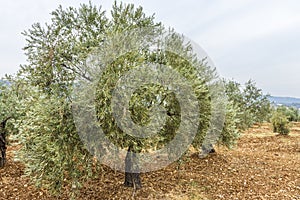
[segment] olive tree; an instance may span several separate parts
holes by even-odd
[[[153,16],[146,16],[141,7],[136,8],[131,4],[127,5],[114,3],[111,13],[111,17],[107,17],[105,11],[91,4],[81,4],[78,9],[71,7],[64,9],[60,7],[51,13],[52,17],[50,24],[43,25],[36,23],[29,30],[24,32],[27,43],[24,49],[28,63],[22,66],[16,81],[17,89],[22,94],[19,98],[19,112],[23,114],[17,122],[19,129],[18,137],[22,144],[19,156],[26,164],[26,172],[34,181],[37,185],[46,187],[54,192],[59,192],[63,186],[70,187],[70,191],[74,192],[85,179],[99,173],[99,163],[94,159],[94,155],[101,154],[107,150],[95,142],[87,147],[82,141],[91,135],[79,134],[75,115],[77,95],[73,92],[83,87],[78,79],[87,83],[93,83],[93,101],[84,103],[91,106],[96,112],[96,123],[83,119],[83,129],[89,129],[92,125],[100,126],[108,140],[120,149],[126,149],[127,154],[124,165],[126,169],[125,185],[137,188],[141,186],[139,174],[138,158],[135,158],[135,154],[163,148],[174,138],[182,122],[182,111],[183,107],[175,93],[167,88],[155,83],[142,84],[135,89],[129,100],[129,111],[133,122],[142,126],[147,125],[153,118],[152,112],[157,106],[164,111],[165,122],[155,136],[147,138],[135,138],[120,128],[112,111],[112,102],[118,108],[123,106],[112,100],[114,90],[123,75],[137,68],[144,63],[153,64],[164,70],[164,66],[172,67],[174,73],[183,77],[193,92],[197,105],[193,111],[196,115],[196,125],[195,138],[192,142],[195,147],[200,147],[209,131],[215,134],[222,131],[223,120],[222,113],[218,108],[225,105],[222,98],[218,99],[210,92],[212,88],[217,91],[223,89],[218,87],[220,82],[211,83],[217,79],[215,69],[209,66],[206,59],[198,59],[191,44],[185,43],[183,37],[155,22]],[[132,41],[114,37],[125,33],[137,34],[135,30],[147,30],[142,37],[130,37],[138,40]],[[101,60],[93,69],[88,62],[94,55],[100,56]],[[228,121],[224,133],[231,134],[235,124]],[[220,127],[212,127],[211,119],[214,114],[214,120],[219,120]],[[178,144],[178,148],[169,149],[169,156],[182,149]],[[229,140],[237,138],[223,136],[221,141],[231,144]],[[138,44],[136,48],[125,51],[133,43]],[[184,142],[190,138],[182,134],[180,139]],[[234,117],[229,108],[225,115]],[[96,69],[102,70],[101,76],[94,76],[98,73]],[[158,39],[163,33],[167,33],[163,40]],[[183,97],[187,100],[193,96],[187,95]],[[157,50],[152,50],[153,44]],[[127,89],[132,86],[127,84]]]
[[[239,120],[238,128],[243,129],[249,128],[251,126],[255,123],[260,123],[266,121],[270,118],[271,109],[271,105],[268,99],[268,95],[264,95],[261,89],[257,87],[255,82],[251,80],[247,81],[244,85],[232,80],[225,80],[226,93],[228,97],[229,101],[233,103],[237,110],[237,117]]]
[[[290,127],[288,118],[287,117],[284,113],[279,110],[275,110],[272,114],[271,120],[270,120],[272,124],[274,134],[275,133],[279,133],[281,135],[288,135],[290,131]]]

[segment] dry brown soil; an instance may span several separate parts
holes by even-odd
[[[292,127],[292,133],[288,136],[278,136],[273,133],[269,124],[258,125],[244,132],[238,142],[238,146],[233,150],[228,150],[221,147],[217,147],[217,153],[202,159],[198,158],[197,154],[193,154],[188,158],[178,168],[178,163],[175,163],[162,170],[150,173],[142,174],[143,188],[137,191],[123,186],[124,175],[105,168],[105,172],[101,178],[87,182],[84,186],[79,195],[79,199],[187,199],[205,199],[213,200],[217,199],[232,200],[237,199],[300,200],[300,123],[294,123]],[[13,153],[16,147],[10,146],[8,149],[8,164],[2,169],[0,169],[0,199],[16,199],[27,200],[36,199],[68,199],[64,194],[60,197],[53,198],[44,190],[38,189],[31,185],[28,178],[23,177],[24,167],[21,163],[13,160]]]

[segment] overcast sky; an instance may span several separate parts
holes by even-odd
[[[296,0],[183,0],[123,0],[143,7],[147,14],[155,14],[157,21],[161,21],[164,25],[173,27],[176,31],[185,35],[200,45],[208,54],[214,62],[220,75],[226,78],[232,78],[242,83],[250,79],[255,80],[260,88],[266,93],[279,96],[289,96],[300,97],[300,1]],[[21,64],[26,62],[26,58],[23,54],[22,47],[26,44],[21,32],[28,29],[33,23],[38,22],[44,23],[50,20],[50,12],[56,9],[58,5],[78,7],[80,3],[89,2],[82,0],[19,0],[7,1],[1,0],[0,13],[0,76],[15,73]],[[93,4],[100,5],[108,11],[111,7],[113,0],[92,0]]]

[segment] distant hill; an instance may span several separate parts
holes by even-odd
[[[282,97],[270,96],[269,99],[271,103],[278,106],[280,105],[291,106],[296,107],[300,109],[300,98],[288,97]]]

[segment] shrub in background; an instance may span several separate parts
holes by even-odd
[[[273,132],[275,133],[279,133],[281,135],[288,135],[290,131],[289,126],[289,121],[285,114],[279,111],[274,111],[271,118],[271,122],[273,127]]]

